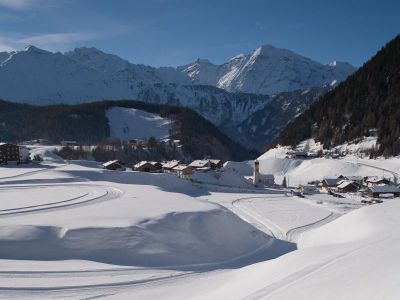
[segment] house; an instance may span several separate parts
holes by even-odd
[[[399,197],[400,195],[400,189],[398,186],[392,185],[375,185],[371,187],[370,186],[369,192],[370,196],[379,198],[380,197],[388,196],[392,195],[395,197]]]
[[[19,163],[20,161],[20,147],[17,145],[9,143],[0,143],[0,163],[5,163],[5,164],[13,162],[14,163]]]
[[[125,169],[124,163],[118,160],[112,160],[107,162],[102,165],[104,169],[110,170],[114,170],[125,171],[126,167]]]
[[[194,173],[194,168],[190,166],[182,164],[179,165],[173,168],[173,170],[177,175],[177,176],[181,178],[186,179],[190,178]]]
[[[365,177],[364,180],[365,185],[368,185],[366,186],[371,187],[375,185],[381,185],[385,184],[386,185],[390,184],[390,180],[387,179],[383,177],[375,176],[371,176],[369,177]]]
[[[257,160],[254,161],[253,178],[253,184],[256,185],[260,185],[258,184],[265,185],[274,185],[275,183],[273,174],[261,174],[259,171],[259,161]]]
[[[332,188],[336,188],[339,184],[340,181],[344,181],[343,180],[342,178],[325,178],[322,182],[322,188],[326,190],[328,190]]]
[[[190,162],[189,166],[195,169],[202,168],[211,168],[212,166],[212,162],[211,164],[210,160],[206,160],[202,159],[204,160],[194,160],[191,164]]]
[[[161,167],[163,172],[170,173],[174,171],[172,170],[182,162],[178,160],[171,160],[173,161],[168,161],[161,163]]]
[[[211,167],[213,169],[221,169],[223,166],[223,162],[222,160],[214,159],[210,159]]]
[[[347,180],[352,181],[360,185],[361,186],[363,182],[364,178],[361,176],[343,176],[343,178]]]
[[[353,181],[347,180],[343,180],[338,184],[337,189],[337,191],[341,193],[352,192],[356,192],[359,190],[360,186],[360,185]]]
[[[161,163],[152,161],[142,161],[134,165],[133,170],[143,172],[157,172],[161,171],[162,166]]]

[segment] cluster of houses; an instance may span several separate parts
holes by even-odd
[[[9,143],[0,143],[0,164],[4,164],[17,163],[15,164],[23,163],[27,163],[29,160],[29,150],[27,147]]]
[[[326,178],[318,185],[323,189],[329,192],[334,193],[354,193],[358,192],[364,195],[368,195],[374,198],[400,197],[400,187],[393,182],[386,178],[377,176],[368,176],[364,177],[360,176],[344,176],[342,175],[336,178]]]
[[[188,179],[192,177],[195,171],[206,172],[212,170],[220,169],[223,165],[223,161],[216,159],[205,159],[201,160],[195,160],[188,164],[184,164],[182,161],[176,160],[160,162],[152,161],[142,161],[132,166],[132,170],[137,171],[143,172],[162,173],[160,172],[177,174],[176,175],[181,178]],[[125,171],[126,169],[125,164],[118,160],[113,160],[103,164],[103,169]]]

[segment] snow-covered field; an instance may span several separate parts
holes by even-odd
[[[202,183],[181,180],[171,174],[152,174],[129,171],[125,172],[103,170],[98,163],[83,161],[65,162],[52,155],[49,148],[36,150],[47,159],[42,165],[18,167],[14,166],[0,167],[0,298],[52,299],[56,298],[79,299],[337,299],[397,299],[400,295],[397,253],[400,249],[400,203],[395,198],[382,204],[364,207],[356,200],[335,198],[325,194],[317,194],[304,198],[290,197],[287,190],[280,188],[257,189],[239,179],[240,172],[249,172],[250,163],[229,163],[224,174],[201,175]],[[272,161],[277,170],[281,159],[274,154],[259,160],[265,170]],[[390,162],[369,161],[375,167],[390,168]],[[308,176],[307,167],[302,176]],[[314,168],[324,170],[325,165]]]
[[[171,120],[163,118],[158,115],[131,108],[113,107],[106,110],[106,117],[108,118],[110,127],[110,136],[122,140],[128,140],[137,139],[142,140],[146,138],[153,137],[157,139],[165,138],[169,136],[169,130],[171,126]]]

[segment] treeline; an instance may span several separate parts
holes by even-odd
[[[130,100],[122,101],[106,101],[74,105],[62,105],[40,106],[26,105],[0,101],[0,140],[10,142],[20,142],[33,139],[45,139],[57,144],[62,140],[73,140],[83,144],[99,144],[110,136],[110,130],[106,113],[108,108],[117,106],[142,110],[173,120],[171,134],[171,138],[181,140],[183,150],[195,159],[211,156],[225,160],[243,160],[255,158],[259,153],[247,149],[220,132],[217,127],[190,109],[165,105],[153,104]]]
[[[157,140],[153,137],[150,138],[133,145],[125,141],[121,141],[116,139],[112,140],[108,139],[95,146],[66,146],[58,150],[56,149],[54,153],[66,160],[92,160],[102,162],[113,160],[119,160],[124,162],[128,165],[132,165],[144,160],[151,161],[157,161],[176,160],[187,161],[190,157],[186,156],[181,149],[174,144],[165,143]]]
[[[294,145],[305,139],[313,137],[327,148],[368,136],[377,129],[377,133],[379,148],[375,150],[375,155],[391,156],[400,154],[400,42],[400,36],[397,36],[377,53],[373,58],[366,63],[355,73],[335,89],[321,97],[318,101],[286,127],[280,134],[280,143],[286,145]]]

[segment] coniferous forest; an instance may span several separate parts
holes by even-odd
[[[313,137],[327,148],[347,142],[356,140],[369,135],[377,131],[379,147],[376,154],[387,156],[400,154],[400,34],[381,49],[378,53],[367,62],[356,72],[336,88],[323,96],[307,110],[293,121],[281,132],[279,143],[286,145],[294,145],[303,140]]]

